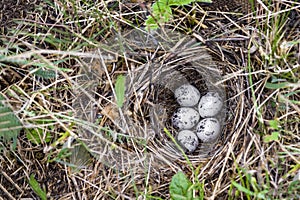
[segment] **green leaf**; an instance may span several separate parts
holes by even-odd
[[[147,20],[146,21],[147,28],[148,27],[151,29],[156,29],[160,27],[158,25],[152,16],[149,16]]]
[[[169,5],[168,6],[168,1],[164,0],[160,0],[162,1],[158,1],[152,5],[152,16],[148,16],[148,19],[146,20],[146,24],[149,28],[153,29],[157,29],[159,27],[158,24],[162,24],[168,22],[172,16],[172,11]]]
[[[53,70],[45,70],[41,68],[38,69],[38,70],[34,72],[35,75],[42,78],[47,79],[51,79],[56,77],[57,75],[55,71]]]
[[[273,141],[278,141],[279,139],[279,132],[273,132],[271,133],[273,134],[264,136],[263,141],[264,139],[265,144],[266,143]]]
[[[210,0],[169,0],[168,3],[169,6],[180,6],[187,5],[193,2],[208,3],[212,3],[212,1]]]
[[[163,14],[161,13],[168,12],[166,11],[170,9],[170,8],[167,3],[168,2],[162,1],[159,1],[155,2],[152,6],[152,11],[154,15],[159,14]]]
[[[117,105],[120,109],[123,105],[123,104],[125,97],[125,83],[126,79],[125,76],[121,75],[120,74],[117,78],[115,86],[116,97],[117,101]]]
[[[186,199],[190,199],[192,196],[192,190],[189,190],[189,189],[192,185],[192,184],[188,178],[186,177],[184,173],[180,171],[172,177],[172,180],[169,188],[171,197],[171,199],[175,200]]]
[[[278,120],[270,120],[269,123],[270,127],[276,130],[280,129],[279,128],[279,124]]]
[[[159,1],[155,3],[154,3],[152,7],[152,9],[153,17],[158,21],[156,22],[160,23],[168,22],[172,15],[172,11],[170,7],[164,2]]]
[[[187,5],[195,1],[196,0],[169,0],[169,2],[168,2],[170,6],[178,6]]]
[[[146,24],[150,29],[156,29],[159,27],[158,24],[162,24],[168,22],[172,16],[172,11],[170,6],[180,6],[187,5],[193,2],[198,2],[209,3],[213,2],[210,0],[159,0],[153,4],[152,7],[152,15],[147,17]]]
[[[246,188],[234,181],[232,181],[232,183],[239,191],[244,193],[248,195],[254,196],[254,193],[248,189]]]
[[[196,0],[196,2],[203,3],[212,3],[214,1],[210,0]]]
[[[290,83],[286,82],[278,83],[271,83],[267,82],[265,85],[266,88],[269,89],[279,89],[286,88],[290,86]]]
[[[46,200],[47,198],[46,192],[43,190],[42,189],[39,185],[39,184],[36,179],[35,179],[33,174],[31,174],[30,177],[29,183],[32,188],[37,195],[43,200]]]

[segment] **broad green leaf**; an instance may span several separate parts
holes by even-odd
[[[42,189],[39,185],[39,184],[36,179],[35,179],[33,174],[31,174],[30,177],[29,183],[32,188],[37,195],[43,200],[46,200],[47,198],[46,192],[43,190]]]
[[[278,141],[279,139],[279,132],[273,132],[271,133],[273,134],[264,136],[263,141],[264,139],[265,144],[266,143],[273,141]]]
[[[184,173],[180,171],[172,177],[172,180],[169,188],[171,197],[171,199],[176,200],[185,199],[189,199],[189,197],[192,197],[192,190],[189,190],[189,189],[192,185],[192,184],[188,178],[186,177]]]
[[[125,97],[125,83],[126,79],[125,76],[121,75],[120,74],[117,78],[115,86],[116,97],[117,101],[117,105],[120,109],[123,105],[123,104]]]

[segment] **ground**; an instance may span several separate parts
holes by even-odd
[[[172,30],[193,39],[203,47],[221,73],[219,83],[224,86],[226,93],[226,117],[222,135],[217,143],[204,155],[199,150],[184,157],[175,157],[162,145],[173,144],[172,138],[176,133],[167,119],[177,107],[171,91],[154,84],[149,89],[141,90],[136,89],[126,96],[122,108],[127,124],[120,120],[120,110],[115,102],[114,90],[121,92],[123,86],[116,87],[119,75],[126,75],[136,69],[137,80],[148,71],[138,67],[148,62],[157,65],[163,63],[168,66],[187,51],[196,50],[189,46],[169,54],[162,50],[158,51],[139,45],[127,43],[134,50],[127,55],[112,59],[102,52],[103,62],[100,58],[90,59],[97,48],[106,44],[109,50],[114,49],[110,39],[122,31],[143,27],[148,16],[156,14],[150,9],[154,2],[132,1],[10,1],[2,0],[0,4],[0,93],[1,97],[0,116],[10,116],[0,121],[0,172],[0,199],[141,199],[176,199],[173,188],[177,183],[186,199],[295,199],[299,198],[300,148],[299,132],[300,76],[300,4],[296,1],[257,1],[253,10],[243,1],[213,1],[213,4],[189,2],[181,6],[171,6],[172,17],[160,25],[162,30]],[[88,99],[84,90],[95,89],[92,118],[77,119],[74,113],[78,112],[77,98]],[[90,150],[90,145],[99,145],[88,140],[97,141],[94,132],[104,134],[109,144],[108,148],[110,155],[99,160]],[[173,105],[165,112],[159,107],[156,121],[158,125],[151,138],[130,138],[131,134],[138,136],[153,133],[147,125],[152,122],[151,105],[161,102],[161,106]],[[118,156],[123,149],[129,152],[132,159],[149,152],[152,157],[141,165],[127,168],[122,164],[127,158]],[[200,89],[206,89],[203,83],[204,75],[200,76],[195,70],[186,70],[180,65],[180,70],[188,81]],[[110,161],[118,157],[116,165],[121,168],[112,167],[103,161]],[[176,179],[180,170],[187,179]],[[149,83],[143,80],[137,84],[141,88]],[[129,131],[122,132],[122,126],[130,126]],[[156,98],[156,94],[165,94],[164,98]],[[149,76],[156,78],[156,74],[151,72]],[[164,162],[158,162],[158,157],[163,158]],[[169,130],[163,132],[163,126]]]

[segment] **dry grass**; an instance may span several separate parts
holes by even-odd
[[[173,55],[165,50],[181,43],[176,40],[172,43],[160,43],[164,49],[154,49],[148,44],[132,43],[132,38],[127,38],[128,56],[113,57],[120,44],[111,45],[111,39],[129,29],[143,25],[150,3],[121,2],[117,1],[99,1],[95,3],[79,1],[57,1],[37,5],[35,11],[27,12],[18,23],[9,22],[9,27],[1,30],[0,47],[1,93],[7,100],[24,126],[18,138],[16,151],[11,151],[2,143],[4,151],[1,156],[0,195],[5,199],[38,198],[28,181],[32,173],[50,199],[170,199],[169,185],[174,174],[180,170],[184,171],[193,183],[204,182],[203,188],[194,190],[197,196],[204,189],[205,199],[297,199],[300,193],[299,182],[299,114],[300,40],[299,3],[288,1],[272,1],[268,4],[257,0],[257,13],[243,16],[237,6],[228,8],[196,4],[175,8],[173,20],[165,27],[204,44],[196,49],[188,45],[180,45]],[[221,73],[219,77],[209,80],[224,86],[226,94],[226,116],[222,137],[204,155],[201,149],[186,158],[179,155],[171,140],[162,130],[166,126],[174,136],[168,118],[176,106],[169,87],[163,87],[178,77],[171,69],[175,68],[185,74],[184,79],[207,91],[204,82],[208,80],[200,70],[209,62]],[[116,106],[115,83],[119,74],[129,75],[126,100],[122,109]],[[190,70],[182,69],[182,65],[191,65],[190,57],[194,53],[204,55],[198,62],[199,69],[193,65]],[[28,140],[29,134],[37,134],[36,142]],[[151,125],[154,120],[157,125],[154,129]],[[156,101],[164,102],[155,107]],[[97,139],[100,132],[104,139]],[[161,109],[170,105],[170,109]]]

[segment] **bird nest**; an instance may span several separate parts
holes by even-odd
[[[176,141],[177,130],[172,126],[171,119],[172,115],[179,106],[174,96],[175,89],[184,84],[190,84],[196,87],[200,92],[201,96],[209,92],[217,92],[223,100],[227,98],[223,87],[220,83],[221,77],[217,66],[213,61],[205,46],[188,36],[169,30],[160,30],[149,33],[143,30],[133,30],[123,33],[117,34],[109,39],[99,48],[91,53],[90,57],[82,59],[86,67],[77,81],[81,87],[76,88],[77,94],[74,105],[77,109],[77,117],[95,123],[95,106],[100,110],[100,122],[95,126],[82,125],[80,129],[80,137],[94,156],[110,166],[122,168],[155,160],[157,164],[165,163],[175,166],[177,161],[186,162],[186,155],[190,162],[199,162],[215,154],[222,145],[226,135],[222,134],[217,141],[210,143],[201,143],[193,153],[186,154]],[[119,73],[126,76],[125,87],[125,100],[120,108],[115,104],[118,90],[114,85]],[[225,127],[225,105],[216,118],[220,121],[221,127]],[[103,84],[104,79],[109,80]]]

